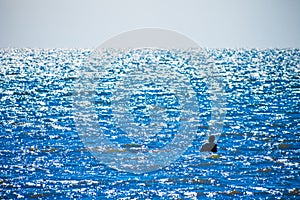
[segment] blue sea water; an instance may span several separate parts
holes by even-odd
[[[31,199],[64,199],[68,198],[89,199],[203,199],[207,198],[222,199],[240,198],[253,199],[295,199],[300,197],[300,136],[300,49],[206,49],[207,54],[214,59],[216,66],[223,69],[219,72],[223,79],[227,111],[222,132],[218,140],[218,154],[211,156],[201,156],[199,149],[205,137],[196,137],[186,152],[175,161],[161,169],[140,174],[131,173],[114,169],[100,162],[89,152],[79,137],[74,118],[74,108],[72,99],[75,84],[79,77],[77,72],[92,51],[87,49],[8,49],[0,49],[0,183],[0,195],[2,199],[26,198]],[[165,142],[173,140],[171,135]]]

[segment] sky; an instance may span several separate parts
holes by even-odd
[[[196,42],[199,46],[209,48],[300,48],[300,0],[0,0],[0,48],[13,47],[46,48],[95,48],[114,36],[127,31],[143,28],[160,28],[175,31],[184,35]]]

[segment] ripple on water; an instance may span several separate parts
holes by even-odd
[[[213,58],[224,79],[224,88],[227,98],[227,113],[223,130],[218,142],[219,154],[210,156],[199,155],[199,150],[209,124],[199,125],[199,134],[185,154],[173,163],[160,170],[139,175],[113,170],[95,160],[79,139],[74,120],[72,99],[74,83],[79,79],[77,72],[82,61],[90,54],[90,50],[78,49],[0,49],[0,184],[0,195],[4,198],[98,198],[102,199],[113,198],[167,199],[226,198],[297,198],[299,195],[300,117],[299,79],[300,75],[300,49],[207,49],[208,54]],[[109,110],[111,91],[104,88],[98,92],[99,98],[95,102],[99,107],[102,123],[107,121],[111,114]],[[177,129],[172,120],[177,120],[177,111],[174,106],[169,114],[170,127]],[[191,83],[197,92],[203,92],[204,85],[197,79],[192,79]],[[123,145],[126,150],[131,150],[137,145],[124,140]],[[165,96],[170,104],[175,105],[177,99],[171,95]],[[210,101],[200,103],[200,108],[204,109],[210,107]],[[209,118],[210,111],[206,110],[202,116]],[[106,78],[107,84],[113,83],[115,79]],[[155,111],[160,112],[160,107],[152,107]],[[136,101],[142,106],[147,106],[146,102],[142,103]],[[153,101],[160,99],[149,98]],[[112,75],[121,71],[115,71]]]

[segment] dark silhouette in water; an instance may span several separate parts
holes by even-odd
[[[215,136],[213,135],[211,135],[208,140],[208,143],[205,143],[201,148],[200,152],[212,152],[216,153],[217,151],[217,144],[215,144]]]

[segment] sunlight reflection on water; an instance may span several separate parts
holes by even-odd
[[[218,141],[219,151],[217,156],[204,156],[198,152],[205,135],[197,136],[184,155],[163,169],[138,175],[114,170],[98,163],[81,142],[75,128],[72,100],[74,84],[78,78],[76,72],[82,62],[89,54],[90,50],[74,49],[67,50],[55,49],[0,49],[0,110],[1,114],[0,127],[0,195],[4,198],[89,198],[93,197],[104,198],[165,198],[169,199],[210,197],[217,198],[243,197],[258,198],[276,197],[295,198],[299,195],[299,171],[300,95],[299,91],[300,63],[300,51],[296,49],[215,49],[206,51],[216,60],[216,66],[222,66],[225,90],[227,97],[227,114],[223,131]],[[209,128],[207,124],[199,127],[199,132],[204,132]]]

